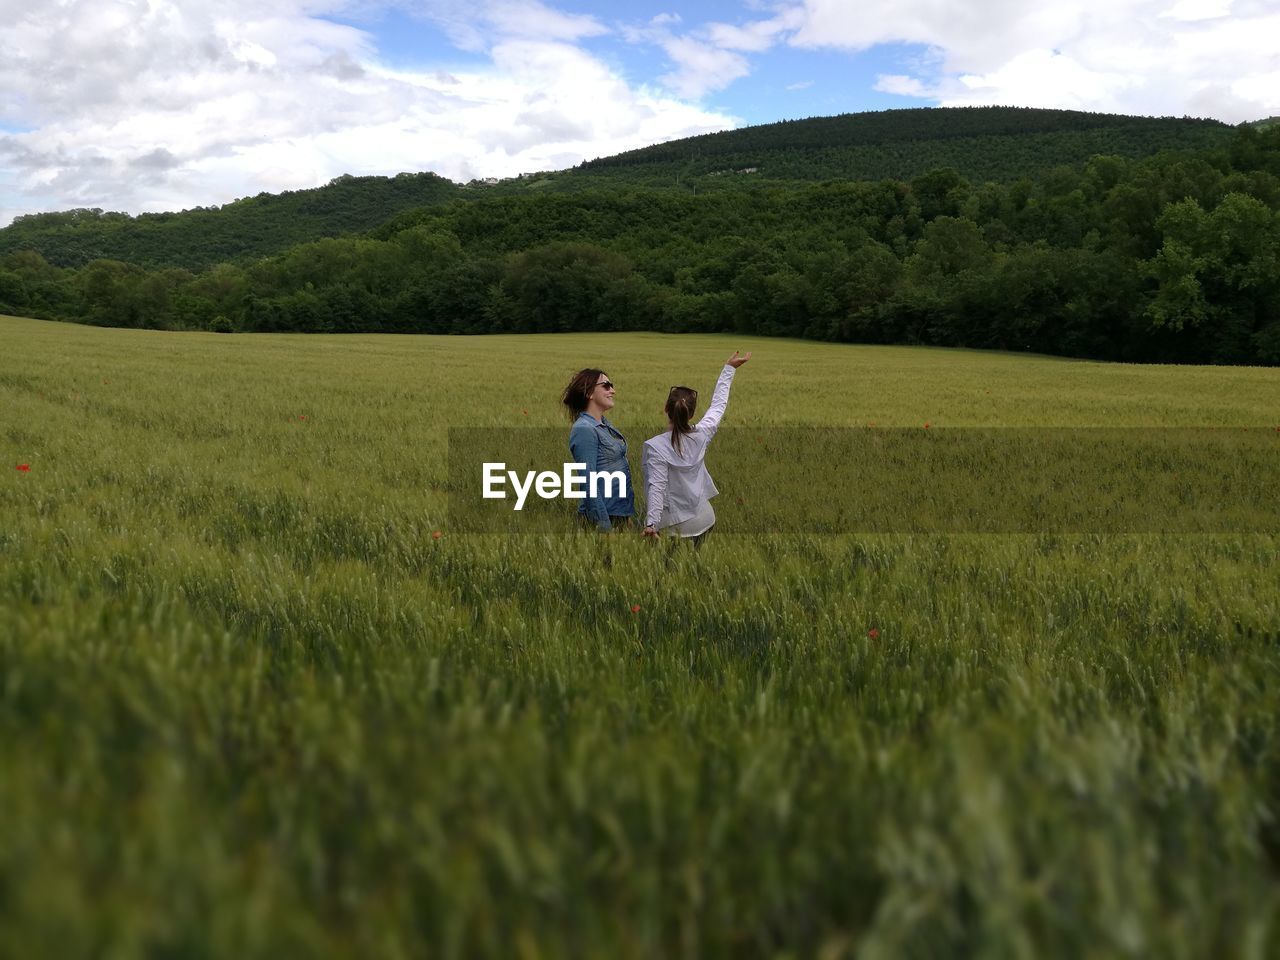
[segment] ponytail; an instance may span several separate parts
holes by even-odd
[[[696,406],[697,392],[687,387],[677,386],[672,388],[665,407],[665,411],[672,424],[671,439],[672,444],[677,453],[681,453],[681,437],[692,432],[691,422]]]

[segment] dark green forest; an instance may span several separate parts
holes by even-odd
[[[664,143],[580,164],[567,182],[593,182],[606,173],[612,182],[657,186],[681,180],[693,187],[715,188],[721,185],[705,177],[751,177],[764,180],[911,179],[936,168],[950,167],[972,182],[1007,182],[1047,172],[1055,166],[1081,164],[1097,154],[1135,158],[1169,150],[1196,150],[1221,146],[1230,140],[1233,128],[1218,121],[1188,118],[1148,118],[1069,111],[1006,107],[965,108],[892,110],[781,122]]]
[[[460,194],[459,185],[431,173],[403,173],[392,178],[340,176],[324,187],[242,199],[217,207],[197,208],[177,213],[131,214],[85,209],[22,216],[0,231],[0,256],[20,250],[34,251],[56,266],[80,267],[96,259],[117,259],[149,267],[172,266],[199,269],[223,262],[246,262],[280,252],[298,243],[367,231],[405,209],[452,200]]]
[[[973,108],[893,110],[768,124],[666,143],[582,164],[572,170],[521,176],[493,184],[478,181],[464,187],[430,173],[401,174],[393,178],[342,176],[321,188],[241,199],[218,207],[139,216],[88,209],[24,216],[0,231],[0,254],[32,249],[56,267],[80,267],[96,259],[114,259],[149,267],[180,267],[197,271],[221,262],[248,263],[305,242],[365,232],[409,209],[480,197],[657,187],[693,194],[835,180],[910,179],[947,166],[972,183],[1007,182],[1044,173],[1059,165],[1081,165],[1095,154],[1138,158],[1167,150],[1200,150],[1228,144],[1234,129],[1213,120],[1151,118],[1023,108]]]
[[[794,179],[723,175],[715,189],[647,185],[628,178],[649,163],[618,160],[614,182],[604,161],[559,174],[470,189],[403,210],[363,235],[312,239],[258,260],[149,268],[138,255],[65,267],[30,248],[0,256],[0,311],[117,326],[242,331],[482,333],[605,330],[736,332],[870,343],[909,343],[1020,350],[1126,361],[1280,364],[1280,126],[1234,128],[1188,121],[1150,121],[1192,133],[1176,150],[1156,136],[1147,154],[1099,153],[1068,164],[1037,139],[1088,116],[1050,111],[995,111],[985,115],[992,122],[1027,116],[1026,155],[1007,154],[1003,177],[984,177],[944,164],[908,177]],[[935,142],[971,140],[978,111],[919,110],[890,138],[892,124],[882,130],[884,148],[912,150],[910,135],[937,123]],[[794,153],[838,155],[848,144],[823,142],[823,119],[757,128],[787,153],[779,128],[795,130]],[[1121,117],[1093,128],[1125,130]],[[738,130],[699,140],[751,135]],[[586,174],[571,191],[559,183]],[[1019,165],[1035,173],[1009,176]],[[724,156],[743,156],[736,144]]]

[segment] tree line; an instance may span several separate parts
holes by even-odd
[[[403,212],[367,235],[311,241],[250,264],[223,263],[199,271],[96,260],[76,269],[54,266],[32,250],[0,257],[0,311],[108,325],[231,331],[470,333],[614,330],[733,332],[855,342],[926,344],[1033,351],[1110,360],[1280,364],[1280,128],[1241,128],[1222,147],[1136,159],[1106,155],[1007,183],[970,181],[951,168],[936,169],[914,179],[745,186],[702,194],[645,188],[491,195]]]

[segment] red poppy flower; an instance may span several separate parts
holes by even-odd
[[[924,429],[929,429],[930,427],[930,423],[926,421],[923,425]]]
[[[304,415],[299,415],[298,419],[301,421],[306,421],[307,417]]]
[[[526,416],[528,415],[528,410],[526,409],[522,409],[522,414]]]
[[[434,530],[431,535],[433,540],[438,540],[441,538],[442,534],[440,530]]]
[[[631,612],[634,614],[638,614],[641,609],[640,605],[636,604],[631,606]]]
[[[30,472],[30,465],[26,463],[16,465],[16,470],[20,472]]]
[[[880,633],[878,629],[873,627],[868,630],[867,636],[872,639],[878,639]]]

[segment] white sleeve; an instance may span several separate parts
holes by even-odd
[[[734,367],[726,364],[721,373],[714,390],[710,406],[705,414],[696,424],[695,429],[706,434],[709,438],[715,433],[727,407],[730,389],[735,371]]]
[[[658,528],[665,506],[668,477],[668,466],[664,458],[647,444],[643,450],[642,464],[645,480],[646,504],[646,526]]]

